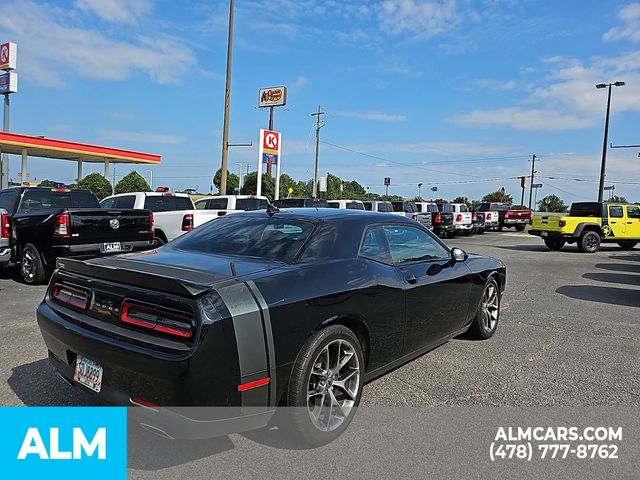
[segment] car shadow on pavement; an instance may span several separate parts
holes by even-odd
[[[602,282],[619,284],[622,285],[635,285],[640,286],[640,275],[629,274],[623,273],[617,273],[590,272],[583,274],[583,278],[589,279]]]
[[[575,299],[621,306],[640,307],[640,296],[637,291],[625,288],[599,286],[595,285],[577,285],[573,286],[563,286],[556,289],[556,293]]]
[[[635,261],[640,262],[640,254],[625,254],[623,255],[610,255],[610,257],[609,258],[617,260],[630,261]]]
[[[212,456],[234,449],[235,447],[229,436],[224,436],[207,439],[187,440],[167,439],[145,430],[134,421],[128,421],[127,447],[128,453],[128,468],[147,471],[155,471],[187,463]]]
[[[612,264],[604,263],[598,263],[600,264],[595,264],[595,268],[617,272],[623,272],[640,273],[640,265],[636,265],[632,263],[616,263]]]
[[[14,367],[7,382],[9,386],[23,403],[27,406],[100,406],[104,405],[99,399],[80,389],[70,385],[57,376],[54,369],[46,358],[35,362]]]

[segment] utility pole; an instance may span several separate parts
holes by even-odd
[[[227,180],[228,155],[229,119],[231,88],[232,51],[234,11],[234,0],[230,0],[229,9],[228,42],[227,56],[226,73],[225,101],[224,112],[222,147],[221,172],[220,192],[222,195],[226,194]]]
[[[531,179],[530,188],[529,203],[528,207],[530,211],[532,206],[533,186],[534,180],[534,176],[536,172],[535,169],[535,164],[536,156],[537,155],[533,154],[532,159]]]
[[[521,202],[520,204],[523,208],[524,204],[525,186],[525,181],[526,177],[524,176],[522,176],[521,178],[520,176],[522,193],[521,198]]]
[[[320,105],[319,105],[316,113],[310,114],[316,117],[316,135],[315,158],[314,166],[313,185],[313,198],[318,198],[317,194],[318,184],[317,186],[318,178],[319,154],[320,130],[325,124],[325,122],[321,121],[321,116],[327,113],[321,111]]]
[[[8,188],[9,184],[9,159],[7,154],[1,154],[0,159],[0,189]],[[4,96],[3,128],[3,132],[8,132],[10,128],[10,96],[7,92]]]

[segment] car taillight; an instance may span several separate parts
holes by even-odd
[[[461,214],[457,214],[456,218],[456,222],[461,222],[462,220],[462,216]]]
[[[472,212],[472,221],[477,221],[477,216],[476,212]]]
[[[125,300],[121,308],[120,318],[123,323],[153,331],[183,338],[190,338],[194,335],[191,320],[187,315],[176,312],[170,311],[160,307],[136,304]]]
[[[10,238],[10,226],[9,215],[7,214],[1,214],[0,217],[0,238]]]
[[[440,214],[436,214],[434,217],[434,223],[441,223],[442,221],[442,215]]]
[[[71,236],[70,229],[70,218],[69,214],[59,214],[55,217],[54,224],[54,237],[67,238]]]
[[[412,213],[412,219],[416,221],[418,220],[418,216],[415,212],[413,215]]]
[[[88,296],[86,292],[82,290],[57,283],[53,285],[51,292],[51,297],[58,301],[58,302],[66,304],[82,310],[86,309],[87,305]]]
[[[153,235],[154,233],[154,216],[153,212],[150,212],[149,215],[149,233]]]
[[[194,229],[193,214],[185,214],[183,218],[182,225],[182,231],[190,231]]]

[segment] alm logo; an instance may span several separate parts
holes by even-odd
[[[102,427],[98,428],[90,441],[89,441],[81,428],[74,427],[72,430],[72,450],[68,451],[60,450],[60,433],[59,428],[49,428],[49,435],[48,450],[37,427],[30,427],[27,430],[21,447],[17,456],[17,460],[23,460],[27,459],[29,455],[36,455],[42,460],[82,460],[83,456],[83,451],[86,457],[92,457],[97,453],[98,460],[106,460],[107,456],[106,432],[106,428]]]

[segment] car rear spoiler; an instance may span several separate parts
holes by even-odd
[[[93,264],[88,261],[78,260],[67,258],[58,258],[55,265],[62,273],[75,274],[129,285],[149,287],[155,291],[160,291],[188,297],[197,297],[212,289],[210,279],[205,275],[191,274],[196,280],[186,280],[177,276],[168,275],[167,271],[155,272],[149,267],[137,269],[135,265],[128,265],[124,268],[116,262],[112,265],[103,263],[99,264]]]

